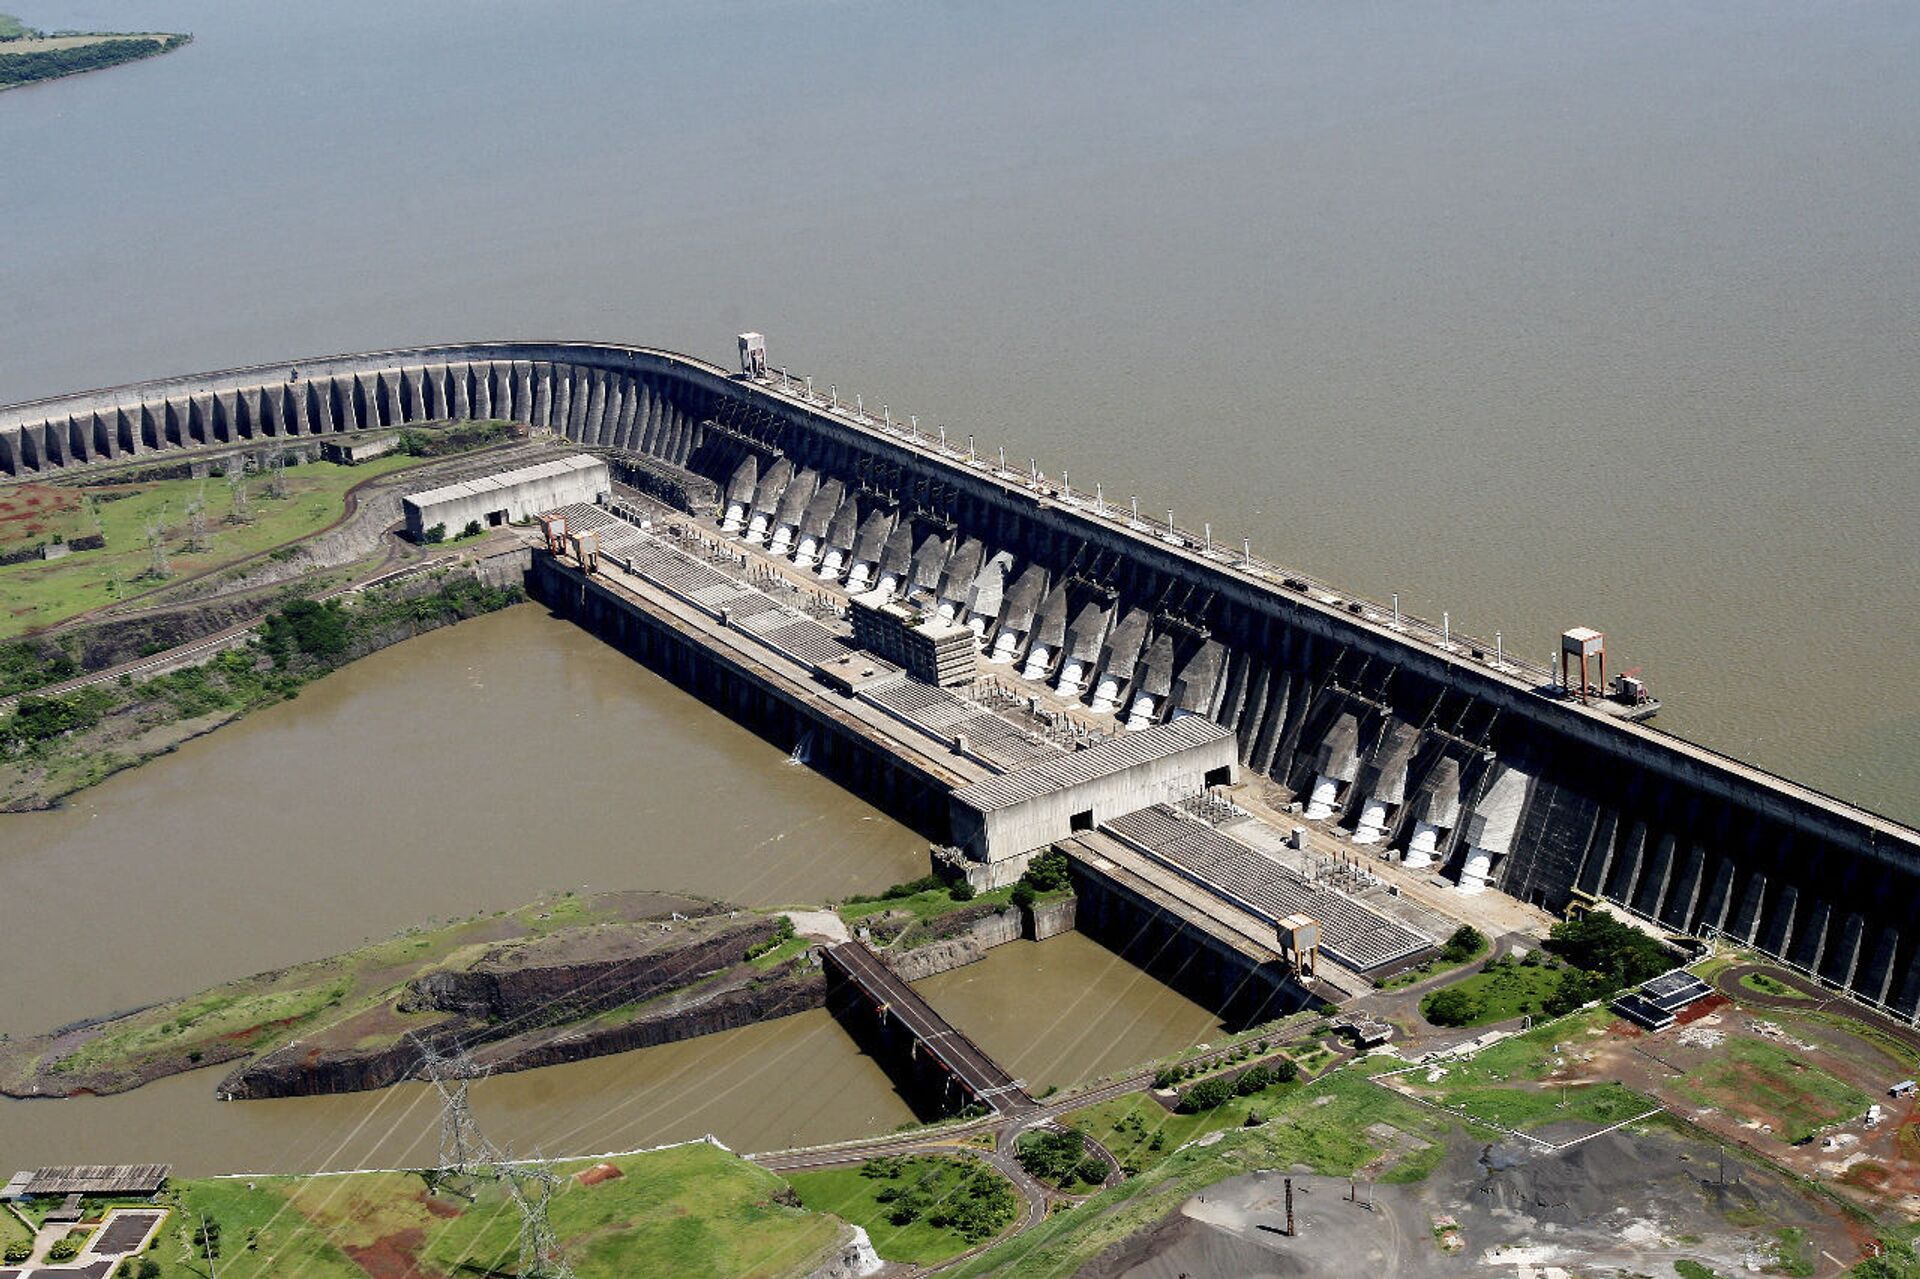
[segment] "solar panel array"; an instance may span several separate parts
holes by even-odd
[[[1348,968],[1367,973],[1431,948],[1434,942],[1336,890],[1313,885],[1289,867],[1196,820],[1182,817],[1164,804],[1112,820],[1103,827],[1122,840],[1271,921],[1302,913],[1321,923],[1321,951]]]

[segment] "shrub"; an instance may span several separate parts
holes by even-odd
[[[963,902],[971,900],[976,896],[976,890],[970,881],[963,878],[954,881],[948,888],[948,893],[951,899],[958,902]]]
[[[1036,892],[1023,880],[1015,883],[1010,896],[1012,904],[1023,909],[1032,907],[1037,898]]]
[[[292,648],[317,659],[331,659],[343,653],[348,646],[350,637],[347,618],[338,599],[323,602],[295,598],[270,615],[261,627],[262,643],[277,659],[284,658]]]
[[[1029,864],[1022,876],[1020,882],[1029,886],[1035,894],[1065,889],[1070,886],[1070,864],[1065,854],[1053,848],[1035,857]]]
[[[23,1263],[32,1255],[32,1244],[27,1241],[14,1241],[7,1244],[4,1251],[4,1261],[11,1265]]]
[[[1450,935],[1441,950],[1441,957],[1447,961],[1455,963],[1464,961],[1476,955],[1487,943],[1486,937],[1478,930],[1470,925],[1463,924]]]
[[[1291,1083],[1297,1080],[1299,1073],[1299,1067],[1295,1061],[1284,1058],[1275,1063],[1270,1069],[1275,1082],[1282,1083]]]
[[[437,544],[443,542],[448,534],[444,523],[438,523],[426,529],[423,534],[423,542],[430,544]]]
[[[1422,1011],[1429,1022],[1442,1026],[1466,1026],[1481,1014],[1484,1006],[1478,998],[1457,988],[1448,988],[1428,996]]]
[[[1198,1081],[1180,1095],[1178,1110],[1184,1113],[1197,1113],[1215,1109],[1229,1100],[1236,1094],[1234,1084],[1225,1078],[1216,1077]]]
[[[462,536],[476,536],[484,531],[483,526],[479,520],[469,520],[462,530]]]
[[[1159,1070],[1155,1075],[1152,1086],[1156,1089],[1168,1089],[1174,1087],[1184,1076],[1182,1071],[1177,1067],[1166,1067]]]

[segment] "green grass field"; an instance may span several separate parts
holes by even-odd
[[[1445,1023],[1467,1026],[1487,1025],[1527,1014],[1542,1015],[1546,1002],[1560,987],[1561,970],[1545,965],[1502,964],[1491,967],[1426,996],[1422,1002],[1422,1011],[1426,1014],[1435,999],[1444,993],[1457,993],[1454,997],[1472,1000],[1479,1010],[1462,1021]]]
[[[472,1205],[445,1194],[429,1202],[418,1175],[395,1173],[333,1177],[187,1181],[172,1190],[180,1207],[153,1253],[165,1279],[204,1279],[208,1268],[191,1244],[190,1233],[202,1214],[220,1225],[219,1274],[237,1279],[299,1275],[304,1279],[366,1279],[367,1275],[410,1273],[413,1267],[446,1274],[464,1273],[462,1266],[511,1268],[517,1260],[517,1215],[500,1190],[483,1184]],[[590,1165],[579,1160],[556,1167],[564,1179],[550,1206],[551,1221],[578,1279],[618,1279],[641,1274],[771,1279],[805,1271],[837,1239],[841,1226],[828,1216],[778,1202],[786,1187],[780,1179],[723,1150],[701,1143],[611,1161],[624,1175],[592,1186],[581,1185],[569,1175]]]
[[[396,454],[353,467],[315,461],[285,470],[286,497],[270,498],[264,476],[248,476],[250,523],[229,523],[234,503],[225,479],[184,479],[91,488],[85,491],[107,545],[50,561],[32,560],[0,568],[0,638],[12,637],[160,587],[164,582],[144,576],[154,563],[146,532],[156,522],[166,530],[162,538],[173,579],[217,569],[316,532],[342,517],[346,491],[368,479],[416,465],[420,459]],[[189,502],[203,501],[207,536],[204,549],[189,549]]]
[[[929,1264],[946,1260],[974,1246],[957,1228],[933,1226],[924,1216],[902,1226],[888,1220],[893,1204],[880,1202],[879,1196],[907,1182],[919,1187],[937,1202],[956,1195],[970,1173],[987,1165],[955,1158],[921,1157],[903,1160],[900,1179],[865,1176],[859,1167],[788,1174],[787,1179],[808,1209],[837,1216],[866,1229],[877,1253],[887,1261]]]

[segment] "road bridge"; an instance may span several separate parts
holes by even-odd
[[[910,1069],[914,1088],[944,1113],[955,1113],[976,1102],[1001,1115],[1030,1109],[1035,1103],[1016,1080],[889,969],[864,942],[850,940],[824,949],[830,1007],[856,1031],[878,1041],[890,1065],[903,1064]]]

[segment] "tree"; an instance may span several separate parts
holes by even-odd
[[[279,659],[295,649],[308,656],[323,660],[339,656],[348,647],[350,636],[346,618],[337,600],[324,602],[299,599],[289,602],[268,617],[261,629],[263,644]]]
[[[483,532],[483,526],[478,519],[468,521],[462,531],[462,536],[477,536]]]
[[[246,458],[236,456],[227,463],[225,475],[230,491],[230,510],[228,521],[235,524],[243,524],[251,522],[252,517],[249,505],[246,478]]]
[[[189,552],[200,552],[209,549],[210,543],[205,515],[205,485],[203,481],[187,501],[185,507],[188,523],[188,536],[186,548]]]
[[[1424,1003],[1422,1011],[1427,1020],[1435,1025],[1456,1027],[1469,1025],[1482,1014],[1484,1006],[1479,999],[1458,988],[1447,988],[1429,995]]]
[[[1030,908],[1036,900],[1036,892],[1023,880],[1015,883],[1010,896],[1011,904],[1023,909]]]
[[[1262,1064],[1255,1064],[1241,1073],[1235,1081],[1235,1092],[1241,1096],[1250,1096],[1261,1091],[1276,1081],[1273,1070]]]
[[[1233,1082],[1223,1077],[1212,1077],[1193,1084],[1180,1095],[1177,1109],[1183,1113],[1196,1113],[1215,1109],[1229,1100],[1236,1094]]]
[[[1077,1131],[1069,1129],[1061,1131],[1041,1129],[1026,1133],[1016,1145],[1015,1158],[1030,1175],[1055,1185],[1064,1186],[1071,1181],[1086,1154],[1085,1137]]]
[[[423,541],[429,544],[443,543],[447,535],[445,523],[438,523],[424,530]]]
[[[1471,925],[1463,924],[1451,934],[1441,948],[1441,958],[1452,963],[1462,962],[1479,953],[1487,944],[1487,938]]]
[[[1671,968],[1676,960],[1672,952],[1658,940],[1607,914],[1595,911],[1580,918],[1553,925],[1546,947],[1578,968],[1603,976],[1613,990],[1642,983]]]

